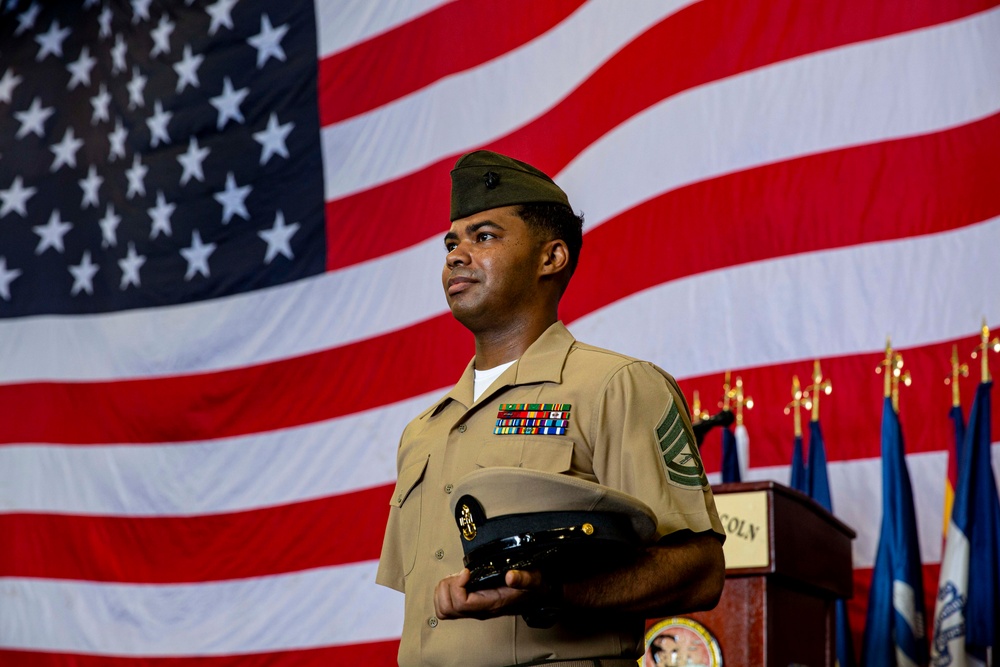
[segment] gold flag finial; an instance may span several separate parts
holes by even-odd
[[[733,391],[736,402],[736,425],[743,425],[743,414],[744,408],[748,410],[752,409],[754,404],[752,397],[746,395],[744,391],[742,377],[736,376],[735,388]]]
[[[899,409],[899,384],[910,385],[912,381],[909,371],[903,371],[904,361],[901,354],[893,350],[891,343],[891,339],[887,337],[884,359],[876,369],[876,373],[884,373],[884,397],[892,399],[893,408],[897,413]]]
[[[945,379],[945,385],[951,385],[952,391],[952,407],[961,407],[959,381],[959,377],[968,377],[969,373],[969,369],[968,364],[959,364],[958,345],[953,345],[951,360],[951,372],[950,377]]]
[[[805,389],[810,394],[811,402],[811,421],[819,421],[819,405],[820,394],[830,395],[832,392],[832,382],[828,379],[824,379],[821,369],[820,361],[814,359],[814,367],[812,379],[814,382]]]
[[[700,395],[698,390],[694,390],[693,397],[692,414],[695,420],[702,421],[710,417],[710,416],[707,410],[703,410],[700,399]]]
[[[800,408],[805,404],[803,399],[804,395],[797,375],[793,375],[792,382],[792,401],[785,406],[784,411],[784,415],[793,414],[793,419],[794,433],[795,437],[802,437],[802,430]]]
[[[730,402],[734,395],[730,385],[731,371],[726,370],[723,389],[723,399],[721,407],[724,410],[728,411],[730,408]]]
[[[991,378],[988,365],[988,353],[991,347],[994,352],[1000,352],[1000,338],[995,338],[990,341],[990,330],[984,316],[981,331],[981,341],[972,355],[973,360],[981,354],[981,382],[988,382]]]

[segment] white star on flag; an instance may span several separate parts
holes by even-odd
[[[149,7],[150,9],[151,0],[131,0],[133,15],[132,23],[137,24],[140,19],[146,21],[150,20]]]
[[[64,252],[64,237],[72,227],[72,223],[61,221],[58,208],[51,213],[48,223],[44,225],[35,226],[32,228],[35,233],[39,235],[40,239],[35,251],[35,255],[40,255],[49,248],[54,248],[60,253]]]
[[[294,123],[290,121],[282,125],[278,123],[277,114],[272,112],[265,130],[253,133],[253,138],[263,147],[259,163],[264,166],[271,156],[276,154],[286,158],[290,157],[286,145],[287,136],[294,128]]]
[[[135,195],[144,196],[145,194],[144,178],[148,172],[148,167],[142,164],[139,153],[133,156],[133,166],[126,170],[126,175],[128,182],[126,197],[131,200]]]
[[[202,163],[209,154],[211,150],[206,147],[199,147],[196,137],[192,136],[189,141],[189,145],[187,151],[177,156],[177,160],[181,163],[183,169],[180,181],[180,185],[185,185],[192,177],[199,181],[204,182],[204,177]]]
[[[128,250],[126,257],[118,260],[119,267],[121,268],[122,274],[120,285],[120,289],[123,290],[130,285],[141,287],[139,271],[146,261],[146,257],[137,253],[133,243],[129,241]]]
[[[170,217],[177,207],[172,203],[167,203],[162,191],[158,191],[155,207],[147,209],[149,215],[152,221],[152,226],[150,234],[150,239],[156,238],[161,232],[167,236],[172,236],[172,227],[170,221]]]
[[[218,111],[218,116],[217,129],[221,130],[230,119],[236,120],[239,123],[243,124],[244,118],[239,108],[239,106],[249,94],[249,89],[245,88],[238,90],[234,90],[231,81],[229,77],[225,77],[223,84],[223,92],[218,96],[210,98],[210,102]]]
[[[121,118],[116,118],[116,125],[114,130],[108,134],[109,144],[109,162],[112,162],[119,158],[125,159],[125,142],[127,138],[127,133],[122,124]]]
[[[289,29],[287,24],[274,28],[271,23],[266,13],[261,16],[261,32],[247,39],[248,43],[257,49],[257,68],[261,69],[269,58],[273,57],[281,61],[286,61],[286,56],[280,42]]]
[[[154,29],[150,33],[154,42],[154,46],[150,53],[150,57],[155,57],[162,53],[170,53],[170,36],[175,28],[175,24],[171,22],[168,16],[165,14],[161,16],[158,27]]]
[[[83,46],[79,58],[66,66],[71,75],[68,85],[68,90],[72,90],[81,84],[89,88],[91,82],[90,75],[91,71],[97,62],[97,59],[90,55],[88,46]]]
[[[208,33],[213,36],[221,25],[233,30],[233,25],[231,12],[238,0],[218,0],[217,2],[206,7],[206,12],[211,16],[211,22]]]
[[[116,230],[122,219],[120,216],[115,213],[113,204],[109,203],[107,206],[105,216],[98,221],[102,232],[102,248],[113,247],[117,245]]]
[[[283,212],[279,210],[276,215],[272,229],[258,231],[258,235],[268,244],[265,254],[264,263],[269,264],[279,253],[289,259],[295,259],[290,246],[290,238],[301,228],[298,222],[286,226]]]
[[[89,99],[93,108],[92,121],[92,125],[96,125],[99,121],[109,121],[109,105],[111,100],[111,96],[107,89],[105,84],[102,82],[99,89],[99,93]]]
[[[54,20],[48,31],[36,36],[35,40],[40,46],[39,51],[36,57],[36,61],[41,61],[48,55],[54,55],[58,58],[62,58],[63,54],[62,49],[62,43],[68,37],[71,32],[70,28],[60,28],[58,20]]]
[[[50,168],[50,172],[54,172],[63,166],[76,167],[76,153],[84,144],[84,140],[75,137],[72,126],[67,128],[62,140],[49,148],[54,154],[53,162]]]
[[[122,35],[118,34],[115,43],[111,49],[112,63],[112,73],[117,74],[127,70],[127,64],[125,58],[127,46]]]
[[[3,76],[0,80],[0,102],[11,103],[13,90],[22,82],[22,78],[14,73],[13,69],[10,68],[5,71]]]
[[[30,29],[34,28],[36,20],[42,7],[36,2],[32,2],[31,6],[24,12],[18,16],[18,26],[14,33],[15,37]]]
[[[20,276],[23,272],[19,269],[8,269],[6,263],[6,256],[0,256],[0,297],[7,301],[11,300],[10,286],[11,282]]]
[[[71,289],[71,295],[75,296],[84,290],[87,294],[93,294],[93,278],[99,270],[99,266],[92,262],[90,250],[85,250],[80,265],[70,265],[68,268],[75,280]]]
[[[213,197],[223,206],[222,223],[228,224],[233,215],[239,215],[249,221],[249,214],[245,205],[245,200],[252,190],[252,186],[248,185],[237,187],[234,174],[229,172],[226,178],[225,191],[213,194]]]
[[[98,17],[99,27],[100,25],[99,33],[99,37],[103,39],[111,36],[111,23],[113,16],[110,6],[105,6],[102,10]]]
[[[5,190],[0,190],[0,218],[2,218],[12,211],[18,213],[23,217],[27,217],[26,204],[28,200],[37,192],[37,188],[33,187],[23,187],[23,178],[19,175],[14,178],[10,187]]]
[[[200,87],[200,83],[197,72],[205,57],[201,55],[193,56],[190,45],[185,45],[182,60],[172,65],[178,76],[178,80],[176,88],[176,92],[182,92],[187,85],[197,88]]]
[[[192,234],[192,245],[187,248],[183,248],[179,251],[188,263],[188,267],[185,276],[185,281],[190,281],[195,275],[199,273],[206,277],[210,277],[210,273],[208,265],[208,259],[216,248],[216,243],[203,244],[199,231],[195,229]]]
[[[133,76],[126,86],[129,94],[129,109],[133,109],[137,107],[144,107],[143,91],[147,82],[147,77],[141,74],[138,67],[134,65],[133,70]]]
[[[40,137],[44,138],[45,134],[44,127],[44,122],[54,113],[54,109],[50,107],[42,108],[40,97],[35,97],[27,111],[13,113],[16,119],[21,122],[21,126],[15,136],[19,139],[24,137],[29,133],[33,133]]]
[[[78,181],[83,192],[81,205],[81,209],[91,206],[95,207],[99,207],[98,194],[98,190],[104,181],[104,178],[98,175],[96,166],[92,164],[89,167],[87,177]]]
[[[154,104],[154,112],[152,116],[146,119],[146,123],[149,128],[151,136],[150,143],[150,147],[157,147],[161,142],[168,145],[171,141],[167,129],[167,125],[173,117],[172,112],[166,112],[162,107],[161,101],[157,100]]]

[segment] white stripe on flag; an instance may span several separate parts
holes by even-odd
[[[357,44],[377,36],[446,4],[452,0],[407,0],[403,2],[371,2],[371,0],[322,0],[315,3],[317,28],[318,48],[320,58],[345,50]]]
[[[3,612],[0,616],[0,648],[126,656],[203,656],[263,652],[348,644],[398,638],[402,629],[402,595],[374,583],[377,562],[372,561],[303,572],[231,581],[196,584],[154,585],[116,584],[22,578],[0,578],[0,596]]]
[[[1000,8],[960,21],[800,57],[689,90],[637,114],[583,151],[556,178],[577,208],[586,212],[588,229],[666,191],[720,175],[811,154],[942,130],[983,118],[1000,110],[1000,20]]]
[[[337,157],[324,163],[326,199],[338,199],[400,177],[450,155],[484,144],[517,128],[548,110],[593,73],[605,60],[658,21],[692,2],[688,0],[633,0],[625,12],[616,0],[593,0],[546,34],[479,67],[442,79],[427,87],[374,110],[323,128],[321,138],[325,155]],[[518,95],[496,95],[497,90],[518,90]],[[424,129],[413,133],[415,125]],[[437,117],[437,122],[423,122]]]

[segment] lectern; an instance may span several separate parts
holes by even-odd
[[[726,581],[721,601],[715,610],[687,615],[714,635],[721,648],[724,667],[833,666],[835,654],[834,599],[851,597],[853,580],[851,545],[856,533],[807,496],[773,481],[715,485],[713,489],[721,520],[728,534],[725,549],[727,564]]]

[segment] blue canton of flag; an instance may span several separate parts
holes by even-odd
[[[978,385],[959,461],[958,480],[941,569],[935,615],[935,629],[932,647],[933,666],[940,667],[986,664],[986,653],[991,649],[995,652],[1000,632],[1000,503],[991,461],[991,381]]]
[[[910,478],[904,455],[905,451],[900,423],[889,397],[884,399],[882,423],[882,521],[878,547],[871,585],[863,642],[861,664],[875,666],[922,666],[928,664],[928,651],[925,627],[925,617],[921,562]]]
[[[301,1],[221,0],[214,2],[88,2],[82,3],[25,3],[0,19],[0,281],[0,316],[93,313],[202,300],[283,283],[325,270],[325,221],[316,84],[316,28],[311,3]]]

